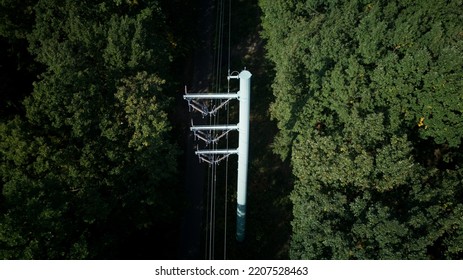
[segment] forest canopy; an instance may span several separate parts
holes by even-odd
[[[253,0],[233,12],[240,35],[231,56],[244,53],[241,63],[253,72],[253,101],[250,165],[250,200],[247,242],[231,247],[230,256],[256,257],[288,256],[293,259],[462,259],[463,252],[463,1],[359,0]],[[0,0],[0,259],[107,259],[176,258],[178,246],[182,193],[178,191],[184,166],[175,134],[183,129],[174,122],[188,113],[173,116],[176,78],[193,73],[193,48],[199,48],[194,40],[197,16],[187,16],[200,1],[160,0],[23,0]],[[259,30],[256,2],[261,8],[261,36],[264,40],[268,61],[260,57],[260,39],[245,30]],[[178,56],[192,56],[179,68]],[[273,153],[267,147],[273,137]],[[272,88],[267,88],[267,79],[272,79]],[[287,234],[291,217],[292,235]],[[252,48],[242,46],[254,42]],[[273,102],[268,94],[273,90]],[[240,18],[244,14],[254,17]]]
[[[271,107],[271,115],[278,122],[279,132],[274,142],[274,151],[291,162],[295,185],[291,195],[294,216],[290,256],[295,259],[394,259],[463,258],[463,145],[463,2],[458,0],[446,1],[366,1],[358,0],[336,1],[312,1],[261,0],[263,35],[267,41],[268,58],[273,62],[276,74],[273,84],[274,101]]]
[[[0,36],[11,48],[27,46],[27,51],[33,58],[34,71],[41,69],[30,94],[25,94],[17,114],[2,114],[0,150],[2,158],[0,171],[2,180],[0,203],[0,259],[154,258],[162,257],[166,253],[138,250],[153,242],[166,243],[163,234],[169,234],[165,227],[176,214],[172,188],[176,183],[176,159],[178,151],[170,136],[171,125],[166,114],[171,100],[165,92],[168,67],[172,60],[172,44],[168,40],[165,16],[158,1],[129,1],[115,0],[93,1],[57,1],[53,0],[9,1],[0,1]],[[8,92],[12,97],[16,94],[13,90]]]

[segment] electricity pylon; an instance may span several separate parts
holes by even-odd
[[[191,126],[190,130],[194,133],[196,137],[206,142],[206,144],[215,143],[232,131],[238,131],[238,147],[235,149],[222,149],[198,150],[195,152],[198,156],[200,160],[209,164],[217,164],[221,161],[229,156],[234,154],[238,155],[237,190],[237,216],[236,239],[243,242],[245,236],[246,206],[247,178],[248,164],[249,142],[250,104],[251,78],[252,74],[248,70],[244,70],[235,76],[228,76],[227,79],[240,79],[240,85],[238,93],[219,93],[201,94],[195,93],[189,94],[185,92],[184,99],[187,100],[190,110],[198,111],[204,116],[210,116],[214,115],[222,108],[232,100],[236,98],[239,102],[239,123],[235,125],[213,125]],[[211,100],[214,99],[222,100],[221,104],[213,108],[209,108],[206,104],[199,102],[199,100]],[[223,131],[217,136],[212,138],[212,131]]]

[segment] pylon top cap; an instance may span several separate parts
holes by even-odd
[[[244,70],[240,72],[239,77],[241,79],[250,79],[252,75],[249,71],[245,70]]]

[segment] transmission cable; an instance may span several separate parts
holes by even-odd
[[[223,159],[218,155],[213,153],[209,159],[210,161],[208,172],[207,210],[206,227],[206,238],[205,247],[206,259],[214,259],[215,255],[215,239],[216,225],[217,181],[217,165],[219,161]],[[216,92],[220,92],[222,86],[221,81],[223,57],[224,41],[225,13],[226,9],[224,0],[219,0],[217,4],[215,37],[214,44],[215,53],[213,57],[212,89]],[[227,229],[228,207],[228,174],[229,162],[228,155],[224,157],[226,161],[225,170],[225,183],[224,206],[224,230],[223,253],[224,260],[227,258]],[[228,0],[228,51],[227,60],[228,75],[230,75],[231,47],[231,14],[232,0]],[[212,130],[210,133],[211,140],[210,144],[213,151],[218,150],[218,141],[214,141],[218,138],[218,130]],[[214,126],[218,125],[220,118],[219,110],[213,114],[209,115],[209,124]],[[209,104],[213,109],[223,103],[223,100],[210,100]],[[225,105],[226,113],[226,125],[228,126],[230,121],[229,104],[228,101]],[[226,150],[229,150],[229,138],[227,131],[226,136]],[[228,78],[227,93],[230,93],[230,83]]]
[[[209,168],[208,181],[208,185],[210,185],[208,192],[207,199],[208,208],[207,215],[207,222],[208,220],[206,231],[207,238],[206,243],[206,249],[207,259],[214,259],[215,249],[215,236],[216,214],[216,204],[217,182],[217,155],[212,154],[210,161],[211,161]],[[212,79],[213,84],[212,89],[219,93],[221,87],[220,78],[222,65],[223,33],[224,9],[223,0],[220,0],[217,7],[215,41],[216,55],[213,56],[214,58],[213,64],[215,68],[213,71]],[[220,116],[218,111],[210,116],[209,117],[210,125],[217,125]],[[214,108],[222,101],[216,100],[211,100],[211,106]],[[210,132],[210,134],[212,140],[216,139],[218,133],[214,130]],[[215,140],[210,143],[214,152],[218,147]]]
[[[227,258],[227,231],[228,209],[228,178],[229,160],[227,156],[225,166],[225,190],[224,213],[224,245],[223,252],[224,260],[228,259]],[[231,66],[231,14],[232,0],[228,0],[228,7],[228,59],[227,64],[228,76],[230,76]],[[226,109],[226,124],[228,127],[230,121],[229,104],[227,104]],[[227,79],[227,93],[230,93],[230,79]],[[226,140],[226,149],[229,150],[229,138],[227,133]]]

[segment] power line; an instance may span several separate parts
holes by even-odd
[[[228,156],[226,160],[225,171],[225,193],[224,198],[225,196],[224,203],[224,242],[223,255],[225,261],[227,258],[227,231],[228,209],[228,173],[229,163]],[[228,3],[229,4],[228,9],[228,59],[227,64],[228,76],[230,76],[231,66],[231,12],[232,0],[229,0]],[[229,111],[229,105],[228,103],[226,109],[227,114],[226,123],[228,127],[229,121],[230,116]],[[227,93],[230,93],[230,79],[227,79]],[[229,150],[229,138],[227,134],[226,139],[226,149]]]
[[[212,84],[210,88],[218,93],[222,88],[221,77],[224,64],[224,59],[227,59],[228,77],[227,94],[200,94],[190,95],[186,94],[184,97],[189,103],[190,110],[198,111],[209,118],[209,126],[192,126],[192,130],[197,138],[206,142],[206,146],[210,146],[210,150],[196,151],[201,161],[209,162],[209,167],[207,177],[206,213],[205,234],[205,259],[215,259],[216,233],[217,218],[218,172],[218,164],[221,160],[226,159],[225,171],[224,206],[224,222],[223,255],[225,260],[227,257],[227,229],[228,207],[228,156],[232,154],[237,154],[238,150],[229,150],[229,138],[228,133],[233,130],[237,130],[238,125],[230,126],[229,100],[238,99],[238,94],[230,94],[230,81],[231,35],[231,0],[228,0],[228,52],[227,56],[224,55],[225,23],[227,9],[225,0],[218,0],[216,6],[216,24],[214,42],[212,78],[211,80]],[[226,108],[226,126],[219,125],[221,116],[219,109]],[[218,140],[225,136],[226,138],[226,148],[224,151],[222,144],[219,150]],[[207,99],[202,103],[197,101],[202,99]],[[219,176],[220,181],[224,178]],[[238,76],[232,78],[237,80]]]
[[[217,172],[217,165],[213,163],[210,167],[210,172],[208,180],[210,183],[210,192],[208,195],[208,200],[209,204],[208,206],[209,228],[207,229],[208,233],[208,259],[214,259],[215,255],[215,246],[216,218]],[[217,7],[216,18],[215,47],[216,50],[213,64],[215,68],[213,71],[213,84],[212,88],[217,92],[219,92],[221,87],[221,75],[222,63],[223,41],[224,17],[224,0],[220,0]],[[210,123],[212,124],[217,125],[221,114],[217,111],[217,113],[210,116]],[[223,100],[212,100],[213,108],[217,107]],[[212,151],[217,150],[218,146],[216,142],[212,142]],[[212,138],[217,139],[217,131],[212,131]]]

